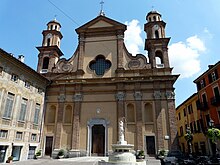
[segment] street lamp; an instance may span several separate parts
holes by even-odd
[[[188,145],[189,155],[191,158],[192,154],[192,145],[193,135],[189,127],[187,127],[185,137],[186,140]]]
[[[210,118],[209,124],[210,128],[213,128],[214,124],[214,121],[211,119]]]

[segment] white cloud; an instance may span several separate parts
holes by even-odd
[[[173,73],[176,73],[181,74],[181,78],[187,78],[191,77],[200,71],[200,62],[199,58],[201,54],[202,53],[206,51],[206,48],[203,41],[195,35],[186,39],[186,43],[182,42],[175,43],[169,46],[169,54],[171,66],[175,67],[174,68]]]
[[[143,47],[144,43],[142,38],[141,37],[141,33],[142,31],[138,20],[133,20],[129,22],[125,22],[125,23],[127,26],[127,30],[125,32],[125,36],[124,40],[125,40],[126,47],[131,54],[132,52],[132,55],[135,55],[141,52],[140,50],[143,50]]]

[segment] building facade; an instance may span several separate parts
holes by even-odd
[[[187,99],[181,104],[176,108],[176,112],[177,124],[179,141],[179,145],[183,153],[189,153],[189,147],[185,138],[186,132],[187,134],[187,129],[191,131],[193,137],[192,144],[192,153],[196,154],[197,155],[205,155],[209,154],[209,145],[207,142],[207,138],[204,133],[204,128],[203,121],[201,117],[202,113],[201,112],[197,107],[198,97],[197,93],[195,93]]]
[[[125,138],[130,144],[134,144],[134,150],[144,150],[149,156],[153,156],[161,149],[171,150],[177,148],[176,137],[177,131],[176,127],[175,106],[174,89],[173,85],[177,79],[179,75],[172,75],[172,69],[169,64],[168,45],[170,38],[166,38],[165,31],[166,23],[161,19],[161,15],[155,11],[151,11],[146,15],[147,23],[143,26],[147,36],[145,43],[145,50],[148,51],[148,58],[144,55],[140,54],[133,56],[127,51],[124,42],[124,33],[126,29],[126,25],[106,17],[103,13],[75,30],[78,35],[78,45],[75,52],[70,59],[60,58],[63,54],[60,48],[60,44],[62,37],[60,29],[62,25],[54,19],[47,24],[47,29],[43,31],[43,41],[41,46],[36,48],[39,50],[37,71],[45,76],[52,83],[47,87],[46,98],[47,96],[46,104],[45,119],[43,139],[43,150],[45,155],[55,154],[60,148],[68,150],[71,156],[94,155],[108,155],[112,150],[111,145],[117,143],[118,137],[118,122],[122,120],[126,122],[125,133]]]
[[[19,59],[17,59],[10,54],[1,49],[0,50],[0,163],[5,162],[9,156],[13,156],[14,161],[24,160],[32,158],[37,150],[41,148],[40,145],[40,139],[42,134],[43,114],[44,100],[45,90],[48,83],[48,80],[38,73],[26,65],[22,61],[24,60],[23,56],[19,56]]]
[[[197,88],[198,96],[199,100],[197,104],[201,112],[201,117],[204,123],[205,131],[210,127],[210,120],[214,120],[214,127],[219,128],[220,130],[220,61],[213,65],[209,65],[209,69],[207,70],[197,78],[194,82],[197,86]],[[220,149],[220,145],[218,142],[217,148]]]

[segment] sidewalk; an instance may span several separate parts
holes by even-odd
[[[76,158],[60,159],[58,159],[42,158],[35,160],[34,159],[23,161],[14,162],[11,164],[20,165],[80,165],[98,165],[98,161],[103,160],[107,161],[108,159],[108,157],[80,157]],[[156,160],[155,158],[147,158],[146,160],[146,164],[149,165],[160,165],[160,160]],[[3,163],[4,165],[9,164],[7,163]]]

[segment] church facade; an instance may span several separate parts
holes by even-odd
[[[60,30],[61,24],[55,20],[50,21],[47,25],[47,29],[43,31],[43,41],[41,46],[36,48],[39,50],[37,71],[51,81],[50,85],[47,88],[46,96],[45,117],[42,147],[45,155],[54,155],[60,149],[68,150],[71,156],[96,155],[108,155],[112,150],[111,145],[117,143],[118,139],[118,122],[122,120],[126,123],[125,130],[125,138],[129,144],[134,144],[134,150],[144,150],[148,156],[153,156],[161,149],[171,150],[177,148],[176,137],[176,129],[175,106],[174,89],[173,85],[177,79],[179,75],[173,75],[169,62],[168,49],[168,45],[170,38],[166,38],[165,31],[166,23],[161,19],[161,15],[155,11],[150,11],[146,17],[147,23],[143,26],[147,37],[145,41],[145,50],[148,51],[148,58],[144,55],[140,54],[133,56],[129,53],[125,46],[124,39],[124,33],[126,30],[126,25],[111,19],[102,14],[87,23],[76,29],[78,36],[78,45],[75,52],[70,59],[61,58],[63,54],[60,48],[60,43],[63,36]]]

